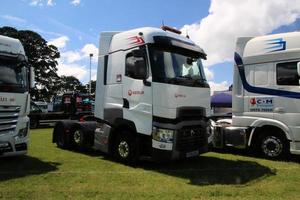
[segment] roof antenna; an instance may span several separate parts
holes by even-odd
[[[162,20],[162,28],[164,25],[164,20]]]

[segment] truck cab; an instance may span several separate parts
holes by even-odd
[[[29,89],[33,80],[33,70],[29,67],[22,44],[19,40],[3,36],[0,35],[0,110],[0,157],[5,156],[12,156],[26,154],[28,146],[29,122],[28,113],[29,115],[29,106],[30,100]]]
[[[217,131],[217,138],[225,138],[222,142],[219,139],[217,146],[233,146],[243,148],[250,148],[258,150],[264,156],[270,158],[275,158],[282,157],[288,153],[296,154],[300,154],[300,123],[299,119],[300,113],[300,89],[299,85],[300,65],[300,32],[292,32],[256,37],[246,37],[238,38],[236,46],[233,85],[233,100],[232,109],[233,113],[232,122],[221,128],[224,131]]]
[[[93,147],[104,152],[111,153],[121,160],[128,161],[141,156],[154,158],[156,160],[170,160],[197,156],[202,153],[207,151],[207,117],[210,107],[210,89],[205,77],[202,62],[206,57],[205,52],[188,38],[176,33],[171,29],[162,29],[146,27],[122,32],[103,32],[100,36],[100,42],[96,89],[95,111],[94,115],[98,122],[95,126]],[[75,130],[74,141],[82,134]],[[73,125],[79,127],[82,125]]]

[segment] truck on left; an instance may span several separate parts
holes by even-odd
[[[29,115],[30,98],[29,89],[33,87],[34,79],[34,75],[33,68],[29,66],[23,46],[19,40],[0,35],[0,157],[22,155],[27,153],[28,145],[29,122],[28,113]]]

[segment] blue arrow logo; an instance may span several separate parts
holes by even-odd
[[[267,40],[267,44],[269,47],[265,49],[269,50],[268,53],[273,52],[286,50],[286,41],[283,40],[283,38],[279,38],[275,39]]]

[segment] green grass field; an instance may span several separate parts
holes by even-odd
[[[29,155],[13,158],[0,158],[0,199],[84,199],[182,199],[283,199],[300,199],[300,190],[299,186],[300,178],[300,169],[299,158],[293,158],[293,161],[285,162],[273,161],[227,153],[207,153],[194,160],[160,164],[148,162],[140,162],[135,168],[116,163],[100,153],[82,153],[59,149],[51,141],[52,128],[31,130]]]

